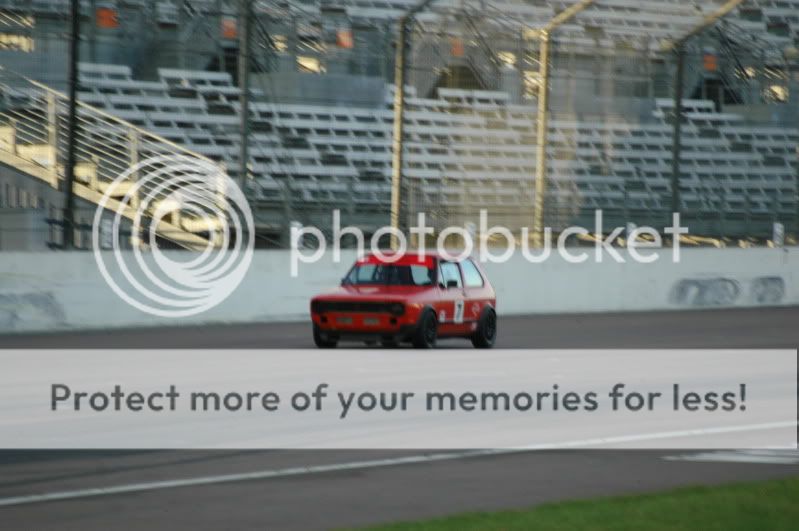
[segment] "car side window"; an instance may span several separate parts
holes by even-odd
[[[462,288],[463,286],[459,269],[457,264],[452,262],[441,262],[441,268],[440,266],[444,286],[447,286],[451,280],[457,281],[457,287]]]
[[[410,268],[413,284],[417,286],[428,286],[433,285],[435,275],[434,274],[434,269],[419,265],[412,265]]]
[[[354,268],[350,274],[349,282],[355,284],[368,283],[374,281],[377,271],[376,265],[372,264],[365,264],[361,266]]]
[[[481,287],[484,285],[484,281],[479,271],[471,259],[466,259],[461,264],[464,280],[466,287]]]

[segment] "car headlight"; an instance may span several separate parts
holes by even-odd
[[[392,303],[389,308],[390,313],[393,315],[398,316],[402,315],[405,311],[405,306],[401,303]]]

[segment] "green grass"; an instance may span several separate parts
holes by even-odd
[[[756,530],[787,530],[796,531],[799,527],[799,478],[765,482],[738,484],[714,487],[698,487],[684,488],[663,493],[548,504],[527,510],[464,514],[451,517],[418,522],[400,523],[370,528],[381,531],[410,530],[416,531],[509,530],[624,530],[634,531],[695,529],[705,531]]]

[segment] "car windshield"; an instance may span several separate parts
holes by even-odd
[[[345,279],[345,284],[358,285],[373,285],[377,284],[384,285],[423,286],[432,286],[435,280],[435,274],[434,269],[422,264],[417,265],[385,264],[363,263],[365,264],[356,264]]]

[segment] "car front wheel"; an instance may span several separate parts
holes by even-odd
[[[316,325],[313,325],[313,338],[315,345],[319,348],[335,348],[338,342],[337,338],[331,338],[328,334],[323,331]]]
[[[430,349],[435,347],[437,336],[437,323],[435,315],[432,311],[428,310],[423,313],[412,339],[412,343],[415,348],[426,349]]]

